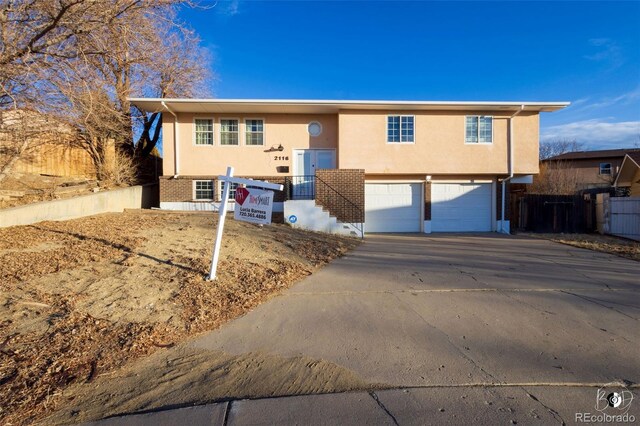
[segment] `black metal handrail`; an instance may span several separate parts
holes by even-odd
[[[361,237],[364,237],[363,229],[364,215],[363,210],[337,190],[319,177],[312,175],[306,175],[302,176],[291,176],[285,177],[285,197],[289,200],[316,200],[317,192],[317,185],[319,184],[328,189],[333,196],[333,199],[339,200],[338,205],[332,206],[323,205],[328,210],[342,222],[351,226],[360,233]],[[335,210],[340,211],[349,218],[360,218],[361,222],[356,222],[349,220],[344,220],[345,217],[337,217]]]
[[[331,191],[335,195],[336,195],[343,206],[335,206],[338,207],[343,207],[339,210],[346,213],[347,217],[352,218],[356,217],[360,219],[360,222],[355,222],[348,220],[340,219],[345,223],[351,226],[360,232],[360,235],[363,239],[364,235],[363,229],[364,215],[363,210],[352,201],[345,197],[345,196],[319,177],[315,176],[316,185],[319,182]],[[330,209],[330,206],[324,206],[329,209]]]
[[[285,195],[288,200],[315,200],[315,176],[311,175],[303,175],[301,176],[289,176],[285,177]]]

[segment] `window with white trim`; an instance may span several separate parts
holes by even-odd
[[[213,181],[209,180],[195,180],[194,183],[194,200],[213,200]]]
[[[239,123],[237,119],[220,119],[220,145],[239,145]]]
[[[264,145],[264,120],[260,119],[245,119],[245,134],[246,132],[245,144],[248,145],[255,146]]]
[[[396,115],[387,117],[387,143],[414,143],[414,116],[406,116]]]
[[[195,133],[195,145],[213,145],[213,119],[205,119],[197,118],[194,119]]]
[[[492,130],[493,117],[489,116],[467,116],[465,124],[465,143],[492,143],[493,128]]]
[[[230,185],[229,190],[228,200],[233,201],[235,200],[235,195],[238,184],[232,182],[228,184]],[[219,201],[221,201],[224,193],[224,187],[226,183],[226,182],[222,181],[218,181],[219,183],[219,190],[218,195]]]
[[[600,163],[599,166],[599,174],[602,175],[611,175],[612,173],[612,167],[611,163]]]

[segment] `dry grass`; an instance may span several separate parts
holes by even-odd
[[[274,225],[262,228],[231,220],[227,222],[218,280],[214,283],[206,281],[216,218],[212,215],[132,211],[121,214],[110,214],[63,222],[47,222],[35,225],[0,229],[0,401],[0,424],[29,424],[60,406],[62,391],[72,384],[89,382],[135,359],[174,344],[192,334],[212,329],[241,315],[332,259],[341,255],[358,244],[357,240],[294,230],[284,225]]]
[[[519,234],[537,238],[544,238],[556,242],[590,250],[607,253],[634,260],[640,261],[640,242],[636,242],[631,240],[608,235],[592,234],[561,234],[545,233],[541,234],[525,233],[526,234]]]

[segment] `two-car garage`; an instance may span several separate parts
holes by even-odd
[[[487,232],[492,230],[493,183],[455,182],[431,182],[430,209],[431,219],[429,223],[432,232]],[[404,182],[366,182],[365,187],[365,232],[425,232],[424,215],[425,206],[424,193],[424,183]]]

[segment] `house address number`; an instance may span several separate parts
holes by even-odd
[[[289,160],[289,156],[274,156],[274,160],[284,161],[288,161]]]

